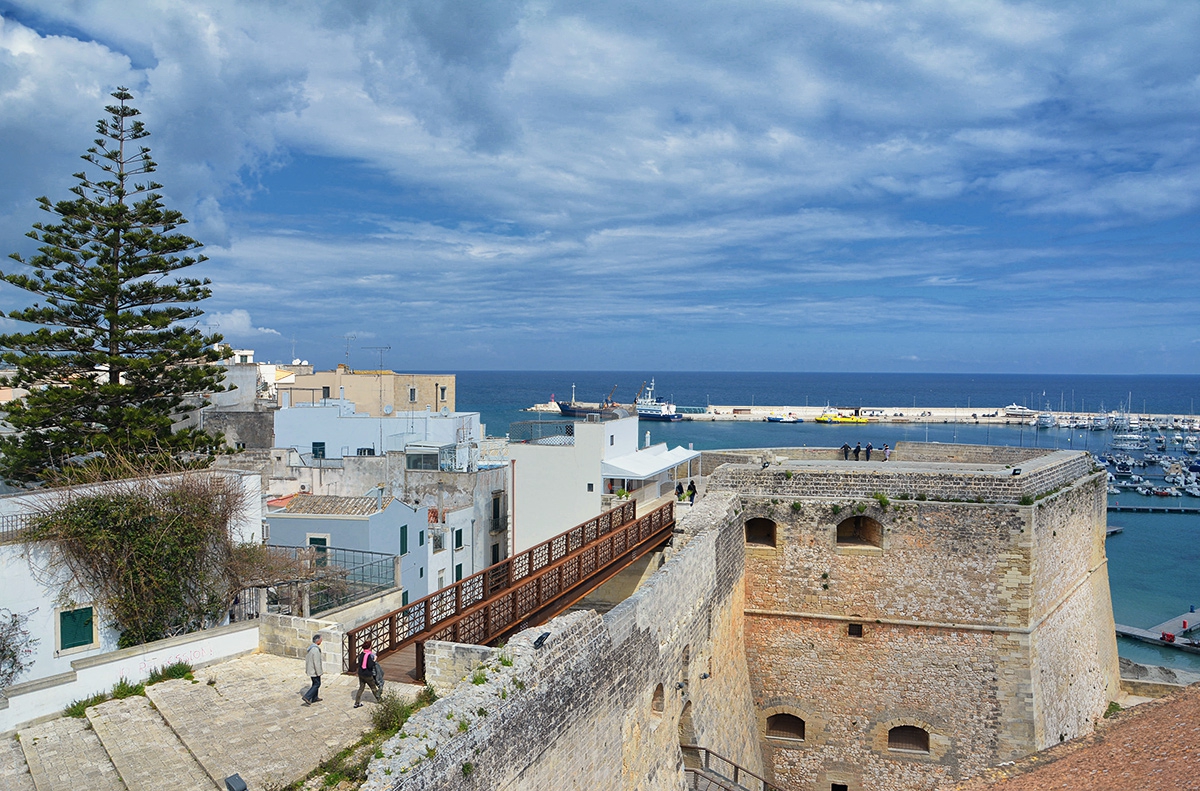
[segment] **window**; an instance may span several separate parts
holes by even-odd
[[[249,363],[249,355],[239,355],[238,363],[245,364]]]
[[[329,534],[323,534],[319,535],[309,534],[306,537],[308,546],[313,547],[315,552],[315,566],[322,567],[326,566],[328,561],[326,550],[329,544]]]
[[[447,393],[447,386],[440,386],[440,400],[445,401]]]
[[[888,731],[888,750],[894,750],[929,753],[929,735],[927,731],[921,728],[913,726],[897,726]]]
[[[417,388],[413,387],[409,387],[409,399],[410,403],[415,403],[418,399],[417,392]]]
[[[426,470],[435,471],[439,469],[437,453],[406,453],[406,468],[410,470]]]
[[[71,649],[90,646],[96,642],[94,616],[92,607],[88,606],[70,610],[60,610],[59,615],[59,651],[67,651]]]
[[[651,708],[652,715],[662,716],[665,708],[665,697],[663,684],[659,683],[656,687],[653,694]]]
[[[461,581],[463,577],[463,566],[461,563],[455,565],[455,581]]]
[[[831,783],[830,791],[849,791],[848,784],[840,783]]]
[[[322,386],[322,399],[328,399],[331,397],[330,386]]]
[[[454,539],[454,548],[459,549],[463,548],[463,532],[461,528],[455,530]]]
[[[587,492],[591,493],[592,492],[594,491],[594,483],[589,482],[588,484],[587,482]]]
[[[438,569],[438,579],[437,586],[438,590],[439,590],[445,587],[444,578],[445,573],[444,569]]]
[[[803,719],[787,713],[781,713],[767,717],[767,725],[766,736],[775,739],[783,739],[797,741],[803,741],[805,737],[805,723]]]
[[[356,453],[357,456],[375,456],[375,447],[358,447]]]
[[[402,525],[400,529],[400,555],[404,555],[408,553],[408,525]]]
[[[770,519],[757,517],[748,520],[745,524],[745,542],[747,546],[766,547],[772,548],[776,547],[776,524]]]
[[[425,542],[425,530],[420,530],[419,533],[419,546],[424,546]]]
[[[402,606],[407,606],[409,602],[409,594],[407,590],[402,591]]]
[[[880,523],[869,517],[860,515],[851,517],[841,522],[837,527],[837,544],[881,547],[883,528]]]
[[[494,565],[499,563],[501,559],[500,556],[500,546],[498,543],[492,545],[492,564]]]
[[[419,578],[423,579],[424,575],[424,570],[423,566],[419,568]]]
[[[861,624],[852,623],[848,625],[848,636],[859,638],[863,637],[863,625]]]
[[[610,435],[609,438],[610,442],[610,446],[613,446],[615,442],[614,435]]]
[[[322,459],[326,458],[326,442],[312,442],[312,457],[315,459]]]
[[[246,446],[247,445],[243,442],[235,442],[235,449],[240,451],[241,450],[245,450]]]

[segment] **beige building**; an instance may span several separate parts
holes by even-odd
[[[317,404],[323,399],[343,398],[353,403],[357,413],[378,417],[413,411],[456,411],[456,377],[452,374],[419,374],[397,373],[390,370],[354,370],[340,363],[334,371],[298,371],[292,383],[280,383],[278,389],[281,394],[287,393],[290,404]]]

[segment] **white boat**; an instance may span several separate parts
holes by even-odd
[[[1004,408],[1005,415],[1009,417],[1032,417],[1037,414],[1034,410],[1014,403]]]
[[[1200,486],[1194,485],[1190,485],[1184,489],[1184,492],[1190,496],[1200,498]]]
[[[1117,434],[1113,436],[1112,448],[1122,450],[1144,450],[1146,446],[1145,440],[1141,434],[1125,433],[1127,434]]]
[[[1187,454],[1192,455],[1197,455],[1197,453],[1200,453],[1200,448],[1194,442],[1189,441],[1184,444],[1184,450]]]
[[[1043,412],[1037,415],[1037,429],[1046,429],[1053,428],[1056,424],[1055,416],[1050,412]]]
[[[1171,441],[1175,444],[1183,444],[1184,438],[1182,434],[1177,432],[1173,436]]]
[[[682,415],[678,413],[674,404],[654,396],[655,384],[653,378],[644,393],[637,397],[635,403],[637,415],[640,420],[677,421],[682,419]]]
[[[1117,414],[1110,419],[1109,424],[1113,431],[1116,432],[1128,431],[1130,428],[1130,421],[1128,416],[1123,414]]]
[[[1096,431],[1103,431],[1109,428],[1108,416],[1101,414],[1093,417],[1091,421],[1091,430]]]

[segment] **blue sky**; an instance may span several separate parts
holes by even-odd
[[[1200,182],[1200,6],[1192,3],[790,2],[317,2],[0,0],[0,237],[8,251],[29,252],[36,197],[64,198],[111,89],[128,85],[144,115],[167,201],[192,220],[186,231],[206,244],[204,273],[214,281],[206,322],[265,359],[305,358],[325,368],[346,358],[361,369],[379,365],[377,346],[391,346],[383,361],[396,369],[577,369],[1200,373],[1200,290],[1196,265]],[[4,285],[0,310],[26,304],[30,297]]]

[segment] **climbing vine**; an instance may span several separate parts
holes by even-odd
[[[12,611],[6,608],[0,608],[0,689],[12,685],[27,670],[32,666],[33,650],[40,641],[31,635],[26,628],[31,612],[21,613]]]
[[[229,528],[242,506],[241,488],[227,478],[203,473],[185,473],[162,478],[141,477],[70,490],[32,519],[26,542],[46,542],[49,551],[48,571],[65,571],[121,633],[119,645],[127,647],[219,624],[241,585],[231,562],[234,551]]]

